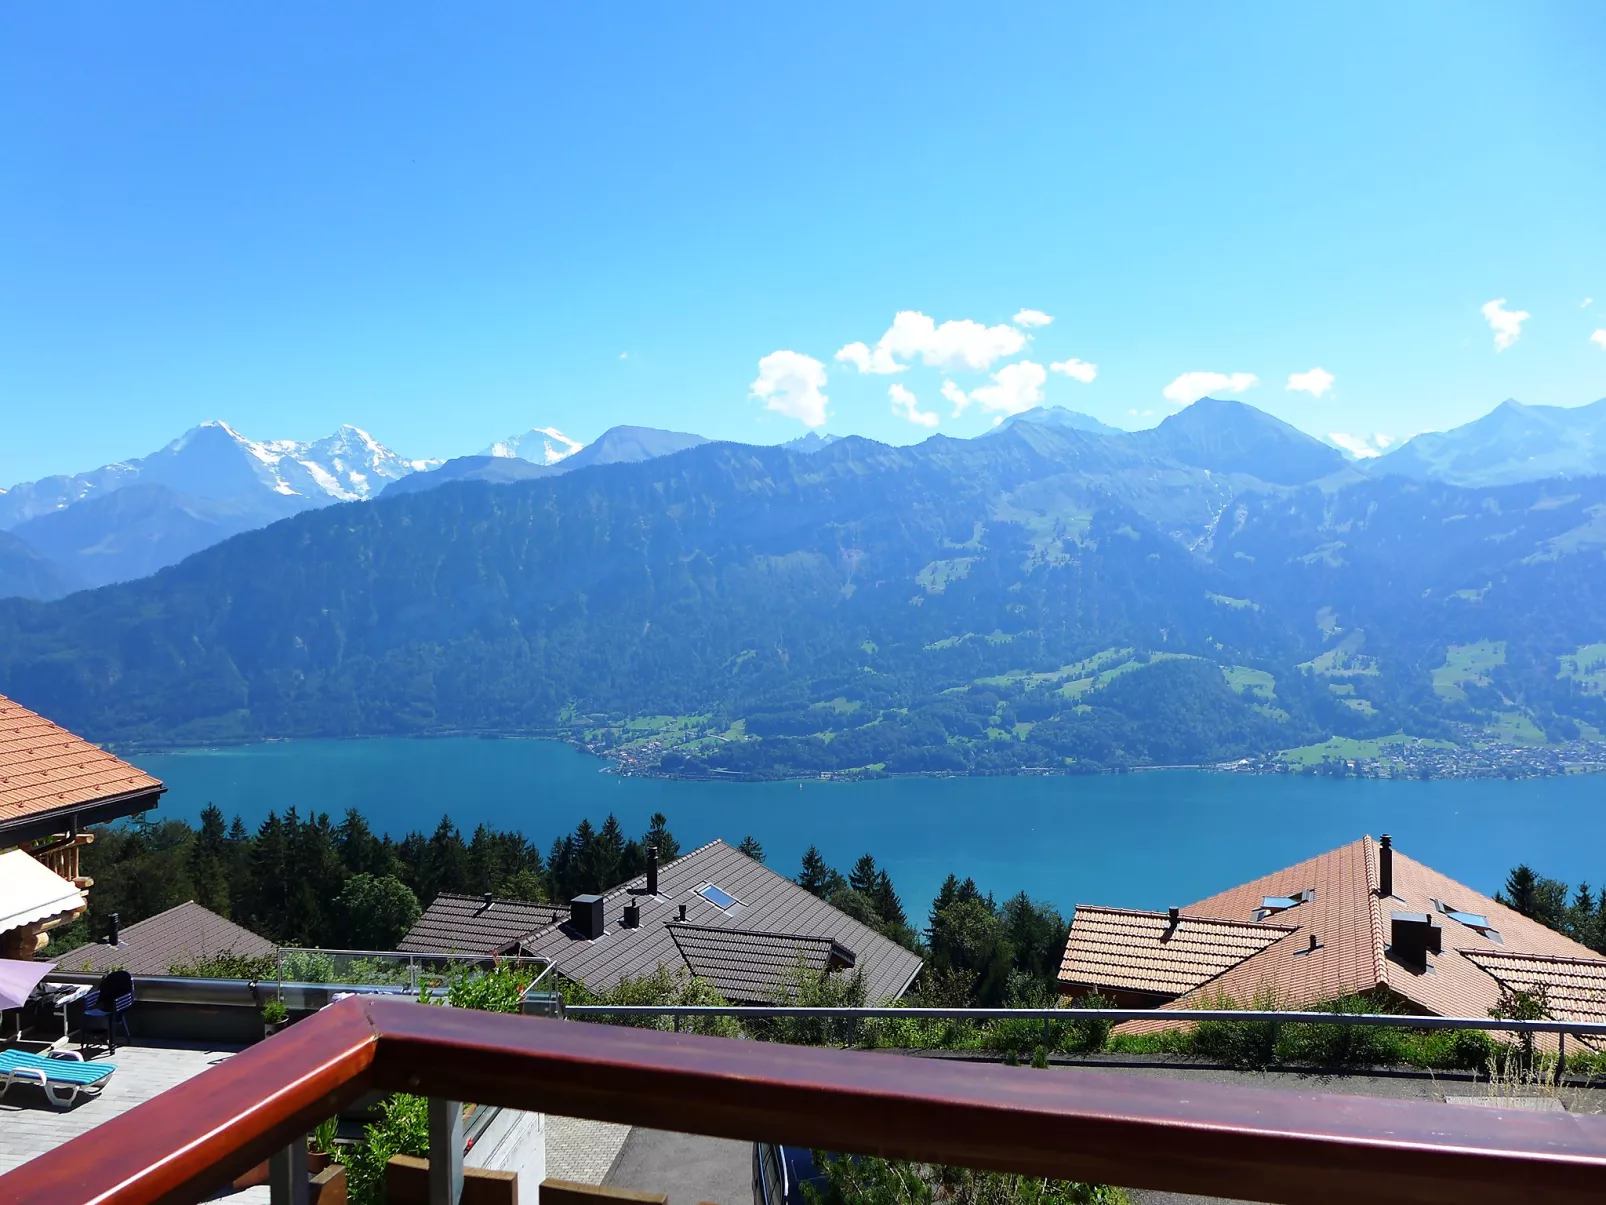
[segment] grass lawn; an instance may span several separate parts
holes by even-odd
[[[1468,684],[1490,685],[1489,672],[1506,662],[1506,642],[1482,640],[1468,645],[1453,645],[1448,648],[1445,663],[1431,672],[1433,690],[1442,698],[1451,701],[1465,702],[1467,698],[1464,686]]]

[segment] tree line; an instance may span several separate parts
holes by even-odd
[[[1524,863],[1509,871],[1504,887],[1495,894],[1495,900],[1599,953],[1606,954],[1606,887],[1596,894],[1587,882],[1581,882],[1575,890],[1566,882],[1540,875]]]
[[[608,890],[645,872],[649,848],[667,862],[682,852],[664,814],[653,814],[644,833],[631,838],[611,813],[599,826],[584,818],[572,831],[553,840],[545,854],[523,833],[480,825],[468,837],[446,816],[430,834],[413,831],[398,840],[375,832],[355,808],[335,822],[325,813],[271,812],[254,832],[209,804],[198,823],[140,816],[121,824],[94,828],[96,840],[83,850],[83,872],[94,879],[86,916],[51,935],[50,957],[105,936],[113,912],[125,927],[191,899],[282,946],[392,950],[439,893],[492,894],[499,898],[545,902]],[[810,845],[794,879],[800,886],[927,960],[921,996],[945,1004],[1031,1004],[1053,1000],[1057,970],[1069,925],[1058,911],[1021,893],[1000,904],[971,880],[950,875],[932,903],[924,929],[911,922],[888,871],[866,852],[843,875]],[[758,839],[748,835],[736,848],[763,863],[767,855]]]

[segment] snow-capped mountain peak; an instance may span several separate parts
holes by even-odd
[[[481,452],[482,456],[523,459],[537,464],[552,465],[581,450],[584,445],[552,427],[538,428],[494,442]]]

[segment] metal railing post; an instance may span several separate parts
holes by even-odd
[[[429,1205],[459,1205],[462,1193],[464,1144],[461,1103],[431,1097],[428,1102],[429,1160],[428,1184],[429,1190]]]
[[[285,1147],[273,1153],[269,1160],[269,1184],[271,1205],[309,1205],[309,1181],[306,1137],[302,1134]]]

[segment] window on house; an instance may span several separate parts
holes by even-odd
[[[719,887],[711,883],[706,883],[697,889],[697,893],[709,902],[722,910],[727,910],[738,903],[735,898]]]
[[[1498,930],[1493,927],[1486,915],[1461,911],[1451,904],[1434,898],[1432,902],[1435,911],[1449,917],[1466,927],[1470,928],[1496,943],[1503,944],[1503,940]]]
[[[1264,896],[1261,906],[1255,910],[1254,919],[1260,921],[1315,899],[1315,888],[1307,888],[1291,895],[1283,896]]]

